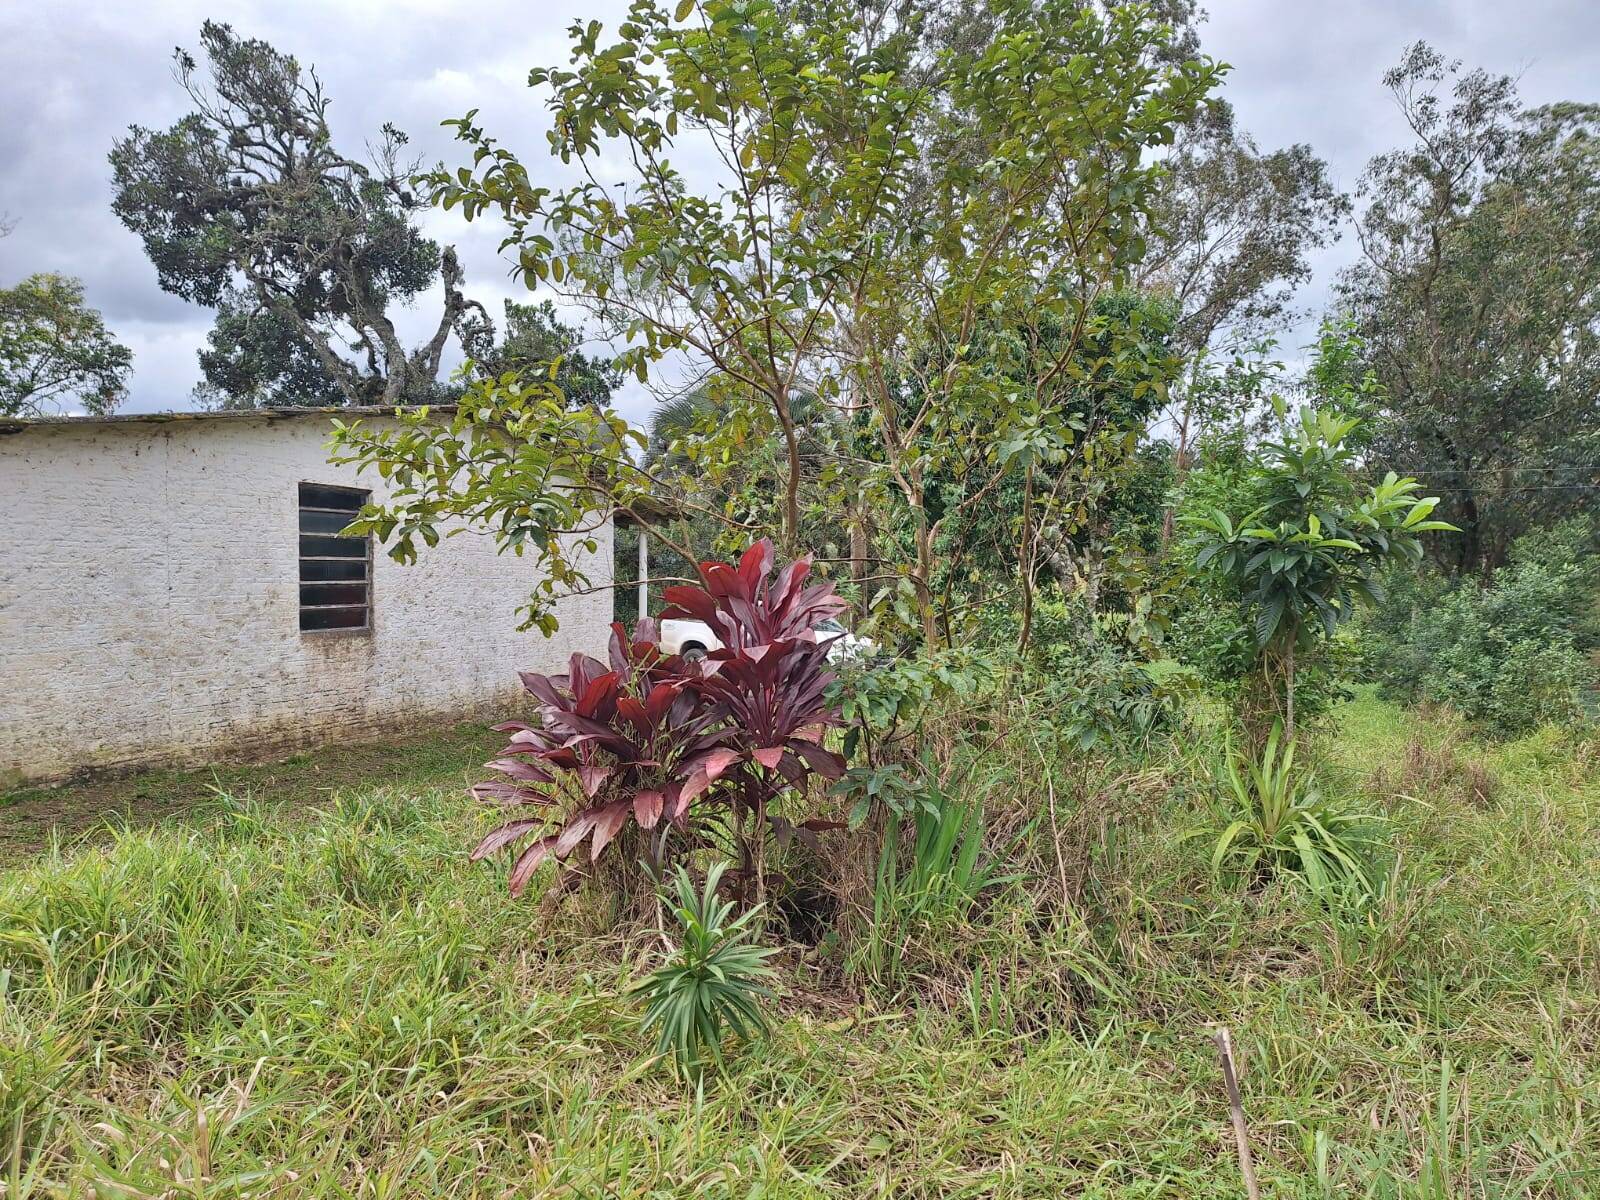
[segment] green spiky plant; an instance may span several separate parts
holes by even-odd
[[[1375,886],[1364,859],[1373,838],[1374,817],[1353,811],[1318,789],[1313,775],[1296,775],[1294,740],[1284,740],[1282,722],[1276,722],[1257,761],[1228,750],[1224,775],[1229,810],[1226,825],[1214,846],[1211,861],[1214,872],[1232,871],[1256,884],[1282,872],[1298,873],[1318,896],[1352,892],[1370,898]]]
[[[722,1067],[722,1044],[730,1031],[743,1043],[767,1032],[767,1023],[758,1003],[772,994],[766,983],[774,974],[765,961],[776,951],[751,944],[752,923],[760,911],[760,905],[734,917],[734,905],[718,897],[718,886],[729,865],[723,861],[711,867],[699,891],[681,863],[675,870],[673,912],[682,930],[682,940],[667,962],[634,989],[632,995],[648,1000],[642,1027],[658,1031],[657,1053],[671,1056],[678,1072],[692,1079],[701,1076],[708,1062]]]

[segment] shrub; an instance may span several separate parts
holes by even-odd
[[[1172,714],[1177,700],[1194,678],[1174,664],[1153,672],[1158,650],[1148,594],[1137,598],[1129,611],[1094,612],[1081,595],[1041,596],[1036,602],[1031,640],[1024,656],[1025,683],[1039,692],[1057,730],[1078,749],[1087,750],[1098,745],[1138,743],[1162,726]],[[993,608],[984,614],[985,632],[992,639],[1015,639],[1015,615]]]
[[[825,648],[813,635],[814,624],[846,607],[829,582],[807,584],[809,558],[790,563],[772,580],[773,548],[766,539],[751,546],[737,566],[704,562],[699,569],[704,587],[669,587],[664,616],[688,616],[708,622],[725,646],[696,663],[662,653],[653,621],[641,620],[630,639],[614,624],[608,665],[578,653],[564,675],[522,674],[523,685],[540,703],[538,725],[515,720],[496,727],[512,738],[492,767],[509,778],[475,785],[473,796],[525,812],[487,834],[472,853],[474,861],[524,842],[510,872],[510,892],[517,897],[546,858],[565,861],[586,842],[594,863],[630,823],[645,835],[644,857],[657,867],[666,860],[669,836],[676,832],[684,849],[701,842],[705,820],[714,818],[727,824],[740,848],[739,885],[760,895],[766,885],[762,849],[767,833],[807,838],[837,823],[819,819],[795,820],[772,810],[782,796],[801,791],[813,773],[834,780],[844,772],[844,760],[821,743],[824,732],[840,720],[825,695],[831,681]]]
[[[709,869],[703,888],[698,891],[681,863],[675,873],[676,902],[672,908],[683,938],[665,963],[634,989],[634,995],[649,1001],[642,1026],[658,1031],[658,1053],[672,1055],[677,1070],[693,1077],[701,1074],[708,1058],[721,1067],[722,1044],[729,1031],[745,1043],[768,1028],[757,1002],[772,995],[764,983],[773,975],[765,960],[776,952],[749,944],[751,925],[760,910],[756,907],[734,918],[732,905],[718,898],[718,886],[729,864],[720,862]]]
[[[1451,584],[1433,573],[1396,578],[1388,601],[1369,624],[1369,666],[1389,698],[1446,703],[1503,734],[1519,735],[1546,723],[1570,723],[1587,719],[1600,678],[1591,656],[1600,643],[1600,555],[1595,554],[1592,524],[1576,519],[1518,540],[1507,563],[1485,584],[1470,579]]]
[[[1265,443],[1255,467],[1256,492],[1267,498],[1237,520],[1219,508],[1209,513],[1185,512],[1178,519],[1191,529],[1192,572],[1210,574],[1243,604],[1258,654],[1258,668],[1265,679],[1281,683],[1283,718],[1291,740],[1296,728],[1297,658],[1337,632],[1361,604],[1379,600],[1379,570],[1390,563],[1416,564],[1422,557],[1421,534],[1456,528],[1431,516],[1438,498],[1419,496],[1417,481],[1390,472],[1362,493],[1355,475],[1363,422],[1307,406],[1291,421],[1281,400],[1274,398],[1274,408],[1285,429],[1281,441]]]
[[[1375,818],[1350,811],[1318,790],[1312,777],[1299,778],[1295,772],[1295,742],[1281,743],[1282,727],[1275,724],[1258,761],[1229,752],[1225,768],[1226,826],[1216,840],[1210,859],[1216,873],[1231,869],[1254,885],[1284,871],[1301,875],[1315,894],[1325,897],[1349,889],[1369,897],[1375,888],[1363,858],[1373,839],[1369,831]]]

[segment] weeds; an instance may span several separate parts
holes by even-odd
[[[1283,872],[1298,873],[1315,895],[1327,900],[1336,896],[1366,899],[1374,890],[1366,859],[1374,840],[1370,830],[1375,818],[1352,811],[1316,786],[1313,776],[1296,773],[1294,741],[1280,745],[1282,726],[1274,726],[1257,761],[1246,760],[1230,752],[1226,760],[1224,781],[1227,791],[1226,823],[1213,848],[1210,861],[1214,872],[1232,869],[1256,887]]]
[[[1064,903],[1039,786],[1043,768],[1027,737],[993,752],[996,777],[952,786],[943,801],[956,834],[925,840],[927,869],[913,867],[913,815],[905,818],[895,893],[920,914],[906,926],[899,976],[851,983],[838,961],[783,952],[766,960],[784,978],[783,997],[763,1009],[771,1028],[699,1093],[652,1064],[626,966],[658,948],[656,931],[609,924],[604,895],[583,891],[550,923],[502,900],[504,878],[460,862],[458,848],[492,821],[447,790],[355,788],[320,814],[121,833],[109,846],[41,859],[0,878],[0,1181],[11,1196],[378,1196],[534,1195],[845,1197],[1238,1197],[1207,1023],[1232,1027],[1243,1066],[1241,1085],[1264,1190],[1271,1196],[1574,1200],[1596,1194],[1600,915],[1600,800],[1589,747],[1550,735],[1456,752],[1495,773],[1501,789],[1481,805],[1457,787],[1426,800],[1394,797],[1385,830],[1395,858],[1375,898],[1359,910],[1306,902],[1301,889],[1272,884],[1250,893],[1213,878],[1182,835],[1205,774],[1180,748],[1163,760],[1056,772],[1058,823],[1071,889]],[[1403,755],[1417,723],[1363,695],[1316,766],[1343,789]],[[335,847],[356,836],[383,847],[385,867],[369,881]],[[988,886],[908,883],[954,876],[964,859]]]

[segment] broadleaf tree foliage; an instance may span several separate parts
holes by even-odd
[[[554,604],[562,596],[590,586],[589,557],[599,549],[595,531],[648,488],[648,476],[635,465],[633,452],[644,440],[613,412],[573,403],[552,377],[554,364],[542,374],[523,372],[471,380],[448,412],[425,405],[401,409],[393,423],[373,425],[360,419],[333,421],[330,461],[376,472],[389,485],[384,500],[367,505],[349,531],[377,536],[397,562],[414,563],[421,547],[436,546],[443,537],[488,531],[500,552],[531,558],[539,581],[520,612],[520,629],[537,628],[548,636],[559,627]]]
[[[1342,298],[1352,309],[1388,403],[1377,443],[1386,457],[1453,501],[1464,535],[1437,543],[1452,569],[1479,573],[1502,563],[1513,540],[1526,530],[1592,506],[1600,474],[1600,106],[1566,103],[1533,110],[1522,109],[1512,78],[1465,70],[1419,42],[1384,76],[1415,141],[1371,160],[1360,189],[1365,205],[1357,226],[1364,258],[1342,280]]]
[[[81,282],[56,274],[35,274],[8,288],[0,288],[0,416],[39,417],[78,407],[92,415],[108,415],[124,398],[133,355],[108,332],[100,313],[86,304]]]
[[[1456,528],[1431,516],[1439,498],[1420,495],[1418,481],[1387,471],[1378,482],[1361,487],[1357,454],[1359,419],[1306,407],[1290,418],[1282,401],[1274,399],[1282,436],[1261,446],[1252,468],[1249,491],[1261,498],[1256,507],[1237,517],[1220,509],[1184,518],[1193,531],[1194,570],[1214,573],[1236,588],[1249,616],[1263,669],[1280,677],[1287,737],[1294,739],[1297,657],[1354,617],[1359,605],[1376,603],[1382,596],[1381,570],[1396,561],[1413,567],[1423,558],[1421,534]]]
[[[893,504],[904,517],[905,540],[890,539],[875,572],[908,598],[925,641],[940,639],[939,534],[1029,460],[1020,452],[1002,460],[1000,445],[1065,448],[1075,441],[1066,400],[1091,384],[1097,367],[1082,361],[1090,337],[1112,342],[1097,357],[1116,359],[1117,326],[1096,319],[1096,299],[1124,280],[1145,250],[1148,211],[1160,172],[1151,152],[1170,143],[1219,77],[1211,62],[1172,59],[1173,31],[1136,5],[1099,12],[1068,0],[998,0],[986,8],[986,38],[927,51],[916,13],[870,12],[838,2],[808,6],[804,23],[768,0],[702,0],[667,7],[640,0],[608,44],[597,21],[575,25],[572,69],[535,68],[530,81],[550,89],[552,153],[586,168],[582,182],[553,188],[467,116],[455,123],[474,164],[433,178],[438,200],[472,218],[492,210],[507,220],[522,275],[583,300],[632,340],[622,359],[642,380],[663,357],[685,351],[713,371],[730,404],[745,411],[718,427],[725,437],[769,432],[779,445],[775,528],[789,550],[798,542],[807,469],[796,398],[807,395],[852,416],[853,438],[824,480],[850,510]],[[985,324],[1055,332],[1030,338],[1031,382],[1023,387],[978,352]],[[700,188],[673,161],[687,152],[711,156],[719,185]],[[625,191],[608,185],[607,165],[629,163]],[[707,455],[730,456],[711,431]]]

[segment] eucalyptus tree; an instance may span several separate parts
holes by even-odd
[[[1600,107],[1581,103],[1524,110],[1512,78],[1465,70],[1420,42],[1384,77],[1415,140],[1372,160],[1362,180],[1359,234],[1364,258],[1343,276],[1340,297],[1355,314],[1369,361],[1388,398],[1377,442],[1379,452],[1456,501],[1464,534],[1444,548],[1448,565],[1463,571],[1484,571],[1501,562],[1516,535],[1592,504],[1600,479]]]
[[[1152,211],[1149,251],[1138,266],[1137,286],[1168,298],[1176,310],[1172,339],[1175,351],[1188,361],[1184,379],[1174,390],[1175,478],[1180,487],[1211,414],[1219,377],[1237,369],[1226,365],[1241,351],[1259,345],[1288,314],[1296,289],[1311,276],[1310,253],[1334,242],[1351,206],[1331,183],[1326,163],[1305,143],[1265,152],[1237,125],[1231,105],[1217,99],[1182,129],[1164,164],[1166,169]],[[1171,535],[1170,509],[1163,525],[1163,539]]]
[[[405,134],[386,124],[367,163],[336,150],[328,120],[330,101],[316,72],[263,41],[241,37],[228,26],[207,20],[200,33],[205,65],[182,48],[176,52],[176,77],[195,109],[164,132],[133,126],[110,153],[116,192],[113,208],[126,227],[140,236],[164,290],[219,310],[218,325],[202,358],[209,393],[221,402],[244,404],[293,400],[313,364],[321,378],[314,392],[320,401],[335,392],[347,403],[390,403],[433,396],[448,337],[474,305],[462,293],[463,274],[454,252],[422,236],[415,223],[426,202],[410,189]],[[420,346],[405,345],[391,312],[441,284],[443,296],[434,330]]]

